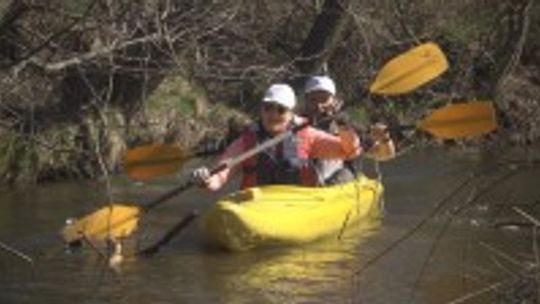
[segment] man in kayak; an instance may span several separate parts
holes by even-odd
[[[287,184],[313,186],[317,186],[317,177],[309,161],[315,159],[349,159],[357,157],[362,150],[358,136],[354,130],[345,126],[340,128],[335,135],[307,126],[273,146],[248,159],[238,166],[226,169],[217,174],[211,176],[208,169],[204,167],[196,169],[192,174],[193,181],[199,186],[212,190],[218,190],[228,181],[230,176],[239,171],[243,174],[241,188],[272,184]],[[288,131],[305,122],[305,119],[295,115],[296,97],[292,88],[285,84],[274,84],[268,88],[261,102],[260,111],[260,120],[247,128],[242,135],[230,144],[220,158],[223,161],[240,154],[271,138]]]
[[[304,92],[304,96],[305,108],[304,115],[319,128],[332,134],[336,134],[339,119],[334,119],[338,116],[344,102],[336,96],[336,87],[334,82],[329,76],[313,76],[308,79],[305,85]],[[387,126],[381,123],[377,123],[370,127],[368,132],[362,132],[361,141],[365,151],[363,152],[369,157],[380,161],[389,160],[395,156],[395,149],[394,144],[389,135]],[[344,183],[353,180],[356,175],[356,168],[351,160],[346,161],[335,159],[315,159],[313,165],[320,185],[330,185]]]

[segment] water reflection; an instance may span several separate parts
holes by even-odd
[[[322,298],[326,302],[332,302],[337,299],[339,303],[349,302],[353,294],[351,280],[354,269],[359,265],[362,249],[362,243],[377,231],[381,220],[373,219],[348,228],[340,239],[332,238],[304,246],[297,247],[268,249],[255,252],[240,253],[235,257],[229,256],[227,263],[238,266],[237,271],[231,272],[221,279],[227,282],[228,290],[222,292],[227,296],[226,303],[244,303],[248,299],[258,299],[258,303],[300,303],[319,302]]]

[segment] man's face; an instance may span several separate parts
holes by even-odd
[[[334,114],[335,110],[335,99],[333,95],[328,92],[324,91],[313,91],[306,94],[305,98],[306,106],[307,113],[305,114],[309,117],[322,117]]]

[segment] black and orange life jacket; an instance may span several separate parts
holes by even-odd
[[[303,141],[307,133],[306,129],[302,129],[276,145],[244,161],[242,166],[243,176],[241,187],[243,189],[250,187],[274,184],[286,184],[314,186],[317,180],[310,164],[306,149],[301,146]],[[246,129],[242,135],[244,150],[250,149],[271,137],[264,129],[260,123],[252,125]],[[291,124],[290,129],[294,126]]]

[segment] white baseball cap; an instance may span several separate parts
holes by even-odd
[[[326,76],[312,76],[306,83],[305,87],[304,94],[315,91],[324,91],[334,95],[336,94],[336,87],[334,82],[330,77]]]
[[[285,84],[274,84],[269,87],[265,93],[262,101],[269,103],[276,103],[281,105],[291,110],[296,106],[296,98],[295,94],[293,90],[289,85]]]

